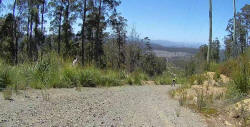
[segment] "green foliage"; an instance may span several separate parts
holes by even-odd
[[[209,71],[212,72],[218,72],[218,71],[220,64],[219,64],[216,62],[210,62],[209,67]]]
[[[162,75],[155,77],[155,80],[156,84],[161,85],[168,85],[172,84],[173,80],[173,76],[169,73],[168,72],[164,72]]]
[[[244,96],[243,95],[233,82],[230,82],[227,87],[226,97],[229,99],[232,99],[230,101],[236,102],[240,100],[238,99],[240,99]]]
[[[10,70],[8,69],[11,69],[7,66],[1,63],[0,64],[0,91],[6,88],[12,84],[10,74]]]
[[[250,86],[250,81],[249,74],[250,76],[250,71],[249,56],[248,58],[247,54],[243,54],[243,55],[236,59],[235,61],[239,61],[238,62],[235,66],[232,72],[231,71],[232,78],[232,82],[228,85],[227,94],[226,93],[227,98],[228,98],[234,102],[236,102],[240,99],[248,94],[249,94]]]
[[[142,85],[142,81],[145,81],[149,79],[149,77],[144,73],[140,72],[136,71],[138,72],[133,72],[133,73],[129,75],[126,81],[126,83],[130,84],[130,85],[134,84],[135,85]]]
[[[49,88],[54,86],[58,84],[60,80],[59,75],[59,69],[61,62],[60,64],[59,55],[58,57],[55,53],[51,53],[51,54],[46,55],[45,54],[44,59],[40,60],[32,67],[31,73],[31,80],[30,84],[32,88],[39,88],[37,89],[45,88]]]
[[[227,76],[232,77],[232,73],[233,73],[238,63],[235,59],[231,59],[229,60],[228,60],[225,62],[221,64],[220,65],[218,69],[218,72],[221,74],[223,74]]]
[[[249,80],[250,74],[250,66],[249,61],[246,56],[245,57],[244,55],[239,58],[240,63],[239,61],[237,68],[233,74],[233,81],[236,86],[236,88],[240,90],[240,92],[245,93],[247,93],[250,88],[250,78]]]
[[[69,88],[73,87],[77,87],[80,82],[79,81],[80,76],[79,78],[79,73],[77,69],[77,68],[70,66],[65,68],[64,68],[62,73],[63,73],[62,75],[63,79],[62,77],[62,82],[60,83],[61,85],[55,87],[71,87]]]
[[[214,77],[213,75],[213,79],[217,82],[219,81],[220,77],[220,73],[216,71]]]
[[[195,74],[195,68],[196,70],[195,61],[193,59],[185,65],[185,76],[187,77],[192,75]]]

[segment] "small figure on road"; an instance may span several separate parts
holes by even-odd
[[[171,87],[172,85],[172,87],[175,86],[176,82],[176,77],[174,77]]]

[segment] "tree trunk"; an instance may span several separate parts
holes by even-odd
[[[120,70],[121,65],[120,67],[121,61],[121,41],[120,37],[121,39],[120,30],[118,33],[118,37],[117,41],[118,45],[118,67]]]
[[[209,6],[210,4],[209,11],[209,21],[210,25],[209,26],[209,41],[207,55],[207,62],[209,65],[210,59],[210,48],[212,41],[212,0],[209,0]]]
[[[32,60],[33,58],[33,42],[32,38],[33,26],[33,17],[31,14],[30,27],[30,31],[29,38],[29,42],[30,46],[28,47],[30,47],[29,52],[29,56]]]
[[[62,14],[62,8],[60,8],[59,21],[58,35],[58,54],[60,55],[61,41],[61,28]]]
[[[45,4],[46,0],[41,1],[43,2],[42,6],[42,10],[41,14],[42,12],[41,26],[41,31],[43,35],[41,36],[43,36],[42,39],[42,45],[45,41],[44,28],[44,18]]]
[[[67,0],[67,4],[65,12],[65,21],[64,25],[67,25],[65,26],[64,27],[64,31],[65,37],[64,35],[65,41],[64,39],[65,43],[66,47],[65,46],[66,50],[66,55],[70,55],[68,54],[69,52],[70,47],[69,42],[69,10],[70,4],[69,0]]]
[[[233,32],[234,30],[233,35],[233,57],[236,57],[238,53],[237,52],[238,48],[237,50],[238,45],[237,47],[236,33],[236,13],[235,0],[233,0],[234,16],[234,27]]]
[[[15,64],[19,63],[18,62],[18,55],[17,57],[18,53],[18,42],[17,35],[16,26],[17,28],[15,13],[16,4],[17,0],[14,1],[13,10],[13,20],[14,18],[13,23],[13,29],[14,27],[13,36],[13,44],[15,39],[15,46],[14,55],[13,53],[15,60]]]
[[[83,17],[82,30],[82,64],[84,67],[84,48],[85,46],[84,47],[85,39],[85,24],[86,18],[87,6],[86,8],[87,4],[87,0],[84,0],[84,8]]]
[[[34,30],[35,34],[35,40],[33,44],[34,55],[35,55],[34,59],[35,61],[38,60],[38,46],[41,47],[41,41],[39,35],[40,37],[38,28],[39,22],[39,11],[38,11],[35,16],[35,26]],[[37,5],[37,9],[39,10],[39,5]]]
[[[96,40],[95,38],[96,42],[95,45],[96,43],[96,47],[95,51],[96,49],[95,56],[96,62],[99,62],[99,66],[101,62],[100,61],[100,54],[101,56],[100,52],[101,44],[99,36],[100,34],[100,22],[101,18],[100,20],[101,12],[102,4],[102,0],[99,0],[99,5],[97,19],[97,25],[96,36]]]

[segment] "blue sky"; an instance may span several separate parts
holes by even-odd
[[[128,19],[128,29],[132,29],[130,28],[135,24],[137,32],[141,34],[141,38],[147,36],[154,40],[167,40],[179,42],[196,42],[207,43],[208,41],[209,19],[208,15],[209,5],[209,0],[122,0],[122,3],[119,9],[124,17]],[[233,0],[213,0],[213,38],[218,37],[221,41],[226,34],[227,34],[225,30],[227,25],[228,20],[233,16]],[[237,4],[237,12],[246,4],[250,4],[250,0],[236,0]]]

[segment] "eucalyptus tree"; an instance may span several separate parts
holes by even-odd
[[[236,14],[235,19],[235,30],[234,27],[234,19],[231,18],[228,22],[228,24],[226,30],[228,33],[228,38],[236,38],[234,39],[236,40],[232,39],[232,41],[227,41],[227,43],[231,42],[233,44],[228,44],[228,46],[230,45],[231,47],[225,47],[228,48],[232,48],[232,51],[230,55],[231,56],[235,57],[239,55],[240,54],[244,53],[249,44],[248,39],[249,38],[248,36],[250,25],[249,27],[250,18],[248,18],[247,14],[249,15],[250,15],[250,11],[248,11],[248,13],[246,13],[247,11],[245,10],[246,12],[243,12],[243,11]],[[250,8],[248,9],[250,10]],[[235,32],[235,36],[234,34]]]
[[[57,47],[57,51],[59,55],[61,52],[61,30],[62,26],[63,14],[63,8],[64,10],[63,1],[61,0],[51,0],[48,5],[49,5],[49,16],[52,20],[50,22],[50,31],[54,31],[53,32],[58,34]]]
[[[78,8],[77,1],[75,0],[63,0],[63,4],[64,8],[63,13],[63,22],[62,26],[63,34],[63,40],[65,44],[65,49],[64,56],[66,56],[70,55],[69,53],[72,48],[71,48],[73,44],[70,43],[70,41],[72,38],[73,33],[72,30],[72,26],[75,21],[76,21],[77,17],[77,6]]]
[[[103,46],[104,30],[106,26],[105,16],[109,14],[109,12],[114,10],[118,6],[120,5],[121,1],[119,0],[98,0],[96,1],[95,2],[97,7],[96,11],[97,11],[95,14],[96,24],[95,41],[95,51],[94,56],[95,60],[98,65],[101,65],[102,61],[102,56],[104,55]]]
[[[118,14],[115,10],[114,12],[110,18],[110,23],[115,34],[116,38],[116,43],[118,47],[118,68],[121,68],[121,64],[125,65],[125,53],[124,48],[126,41],[126,25],[127,19],[126,19]]]
[[[87,23],[86,25],[87,12],[89,9],[88,5],[89,1],[90,0],[78,0],[78,5],[77,9],[78,7],[77,11],[79,14],[79,16],[82,21],[81,28],[82,26],[81,31],[81,53],[82,65],[84,65],[85,61],[85,47],[86,31],[85,33],[86,29],[86,27]]]

